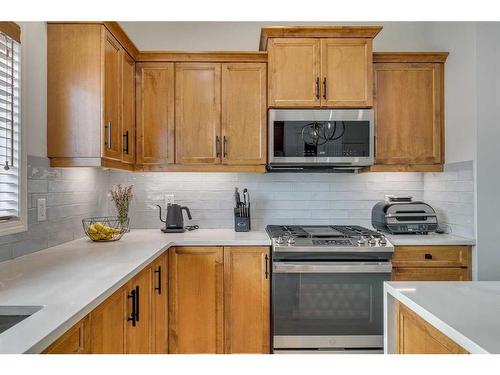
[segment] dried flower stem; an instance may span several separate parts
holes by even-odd
[[[133,197],[132,189],[134,185],[127,186],[123,186],[120,184],[112,187],[110,191],[111,197],[115,204],[117,210],[118,216],[122,224],[125,223],[128,216],[128,212],[130,203]]]

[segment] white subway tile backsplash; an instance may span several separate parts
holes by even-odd
[[[30,226],[28,232],[0,237],[0,261],[62,243],[83,236],[81,219],[86,216],[114,215],[115,209],[108,192],[112,186],[117,184],[134,185],[134,198],[130,206],[131,228],[160,228],[163,224],[159,221],[157,204],[164,206],[165,193],[174,194],[176,202],[189,207],[194,219],[184,223],[208,228],[230,228],[234,227],[233,208],[233,187],[248,188],[252,204],[252,228],[261,229],[270,224],[309,224],[313,225],[354,224],[371,227],[371,210],[374,204],[384,199],[386,194],[412,196],[416,200],[425,200],[437,210],[440,223],[450,228],[452,233],[474,238],[474,188],[472,162],[452,165],[441,173],[363,173],[359,174],[289,173],[256,174],[244,173],[138,173],[90,168],[49,168],[47,159],[29,157],[28,201]],[[46,198],[48,221],[40,223],[36,221],[36,200],[40,198]]]
[[[100,216],[106,214],[107,207],[103,194],[107,187],[107,180],[108,172],[95,168],[49,168],[48,159],[44,158],[29,156],[28,161],[28,231],[0,237],[0,261],[20,256],[84,236],[81,219],[86,216]],[[47,201],[47,221],[37,222],[36,200],[44,197]]]
[[[439,222],[444,226],[450,229],[453,234],[474,238],[474,196],[473,165],[472,161],[447,165],[444,172],[440,173],[423,173],[423,200],[431,205],[437,212]]]

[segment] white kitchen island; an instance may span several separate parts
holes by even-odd
[[[384,352],[388,354],[397,353],[397,337],[398,333],[397,318],[397,303],[400,302],[428,323],[457,344],[470,353],[500,353],[500,282],[492,281],[472,282],[386,282],[384,286]]]

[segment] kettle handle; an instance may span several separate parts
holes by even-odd
[[[162,219],[162,214],[161,212],[162,210],[160,205],[156,205],[159,209],[159,218],[161,222],[166,223],[166,222],[167,221]]]
[[[189,220],[193,219],[192,218],[192,216],[191,215],[188,207],[183,206],[182,208],[181,206],[181,210],[185,210],[188,216]]]

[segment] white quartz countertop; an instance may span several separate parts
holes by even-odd
[[[0,314],[3,306],[42,306],[41,310],[13,327],[0,334],[0,353],[37,353],[42,351],[68,329],[75,324],[164,251],[172,246],[236,246],[241,245],[270,246],[271,242],[265,231],[256,231],[235,233],[232,229],[200,229],[192,232],[164,234],[158,230],[133,230],[117,242],[99,243],[83,238],[31,254],[0,263]]]
[[[469,282],[385,282],[385,292],[397,299],[458,344],[471,353],[491,353],[500,354],[500,281],[473,281]]]
[[[442,245],[440,246],[449,245],[475,245],[475,240],[467,238],[449,234],[430,233],[426,235],[412,234],[400,234],[398,235],[386,234],[386,236],[393,245],[400,246],[413,246],[422,245],[426,246],[435,245]]]

